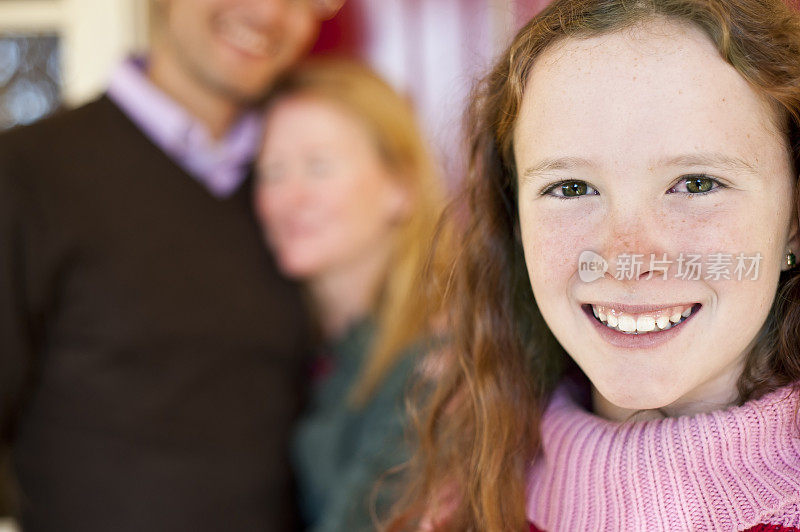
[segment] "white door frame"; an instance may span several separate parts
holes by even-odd
[[[63,98],[66,104],[73,106],[84,102],[100,93],[106,86],[109,74],[117,63],[128,54],[146,46],[148,31],[147,0],[2,0],[0,4],[0,34],[7,32],[57,33],[61,38]]]

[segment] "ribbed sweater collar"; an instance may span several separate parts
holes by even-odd
[[[744,530],[762,522],[800,527],[800,433],[797,420],[798,394],[790,388],[783,388],[740,406],[718,411],[690,416],[624,423],[611,422],[587,412],[576,400],[576,385],[571,382],[562,385],[553,396],[542,422],[543,454],[534,462],[529,480],[528,517],[538,528],[551,532],[563,530]]]

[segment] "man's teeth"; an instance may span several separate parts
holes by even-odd
[[[622,312],[615,309],[598,305],[592,305],[593,315],[607,326],[625,333],[634,334],[645,333],[655,331],[666,330],[679,323],[690,316],[694,305],[666,308],[639,314],[634,314]]]
[[[254,55],[266,55],[271,53],[273,45],[272,39],[254,30],[247,25],[227,18],[220,21],[220,29],[223,37],[233,45],[245,51]]]

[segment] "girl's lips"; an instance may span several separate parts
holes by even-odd
[[[698,303],[692,307],[692,313],[680,322],[666,330],[661,330],[640,334],[633,334],[625,333],[611,328],[604,324],[594,316],[591,305],[582,305],[582,309],[602,339],[608,343],[616,347],[631,349],[638,349],[651,348],[667,342],[683,331],[687,323],[693,320],[695,316],[702,308],[702,304]]]

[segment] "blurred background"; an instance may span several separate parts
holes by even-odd
[[[313,54],[335,54],[361,58],[370,64],[413,102],[427,137],[449,183],[456,183],[463,168],[461,121],[470,88],[521,25],[546,4],[547,0],[349,0],[337,16],[324,24]],[[78,106],[102,93],[114,68],[125,56],[146,50],[149,32],[148,0],[0,0],[0,131],[35,122],[62,108]],[[5,459],[0,448],[0,532],[15,530],[9,517],[13,501],[3,474]]]
[[[324,24],[314,54],[332,53],[358,57],[367,61],[413,101],[446,174],[452,177],[459,172],[458,158],[455,154],[461,134],[460,123],[465,100],[474,79],[485,70],[491,59],[507,42],[513,32],[545,4],[548,0],[348,0],[338,16]],[[0,130],[31,123],[51,113],[60,106],[72,107],[88,101],[103,91],[111,72],[123,57],[146,48],[148,37],[148,0],[0,0]]]

